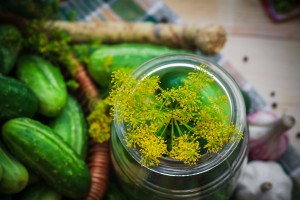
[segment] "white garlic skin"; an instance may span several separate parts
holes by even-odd
[[[286,175],[282,168],[278,163],[271,161],[250,161],[243,169],[240,178],[239,178],[237,187],[234,196],[236,200],[291,200],[292,188],[292,181],[290,177]]]

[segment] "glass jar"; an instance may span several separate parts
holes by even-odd
[[[152,59],[140,66],[131,74],[136,78],[141,80],[147,76],[156,75],[163,76],[167,73],[172,71],[187,72],[195,70],[205,70],[215,81],[217,85],[224,93],[228,99],[229,111],[231,120],[243,134],[243,138],[233,143],[224,145],[221,151],[212,155],[203,155],[199,163],[192,166],[187,165],[180,161],[167,158],[161,158],[158,166],[154,167],[145,167],[140,165],[141,155],[136,149],[127,147],[124,139],[126,130],[124,124],[113,121],[112,125],[111,142],[111,155],[114,168],[121,186],[130,199],[156,200],[165,199],[207,199],[212,200],[216,199],[220,200],[225,199],[229,199],[236,185],[241,169],[242,164],[246,156],[248,145],[248,136],[244,100],[236,83],[230,75],[222,68],[201,57],[187,54],[171,54]],[[201,69],[201,64],[207,65],[206,69]]]

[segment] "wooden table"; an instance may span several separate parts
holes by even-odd
[[[255,87],[258,92],[266,101],[270,108],[279,114],[286,114],[294,116],[296,120],[296,125],[289,131],[290,143],[300,151],[300,18],[295,19],[282,23],[274,23],[270,19],[264,12],[258,0],[186,0],[182,1],[176,0],[165,0],[164,2],[182,18],[182,23],[187,23],[196,24],[200,26],[211,24],[220,24],[224,26],[228,34],[228,41],[220,53],[231,62],[234,67]]]

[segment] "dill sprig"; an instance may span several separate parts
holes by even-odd
[[[25,50],[26,48],[26,53],[31,53],[40,55],[55,64],[55,63],[68,68],[68,71],[72,74],[74,74],[76,70],[75,68],[77,65],[74,61],[70,55],[72,55],[72,50],[70,44],[71,39],[69,35],[64,31],[57,29],[53,28],[51,25],[46,23],[46,19],[32,19],[27,25],[25,31],[25,36],[23,44]]]
[[[107,104],[106,100],[100,100],[89,116],[87,117],[87,121],[89,125],[89,130],[88,128],[89,136],[95,141],[101,143],[106,141],[109,140],[110,136],[110,125],[112,121],[112,119],[109,115],[108,113],[109,109],[109,105]]]
[[[195,165],[199,160],[203,153],[216,153],[222,150],[223,145],[233,142],[241,138],[242,134],[237,130],[236,126],[232,123],[227,115],[228,111],[228,98],[224,95],[204,95],[203,91],[207,90],[215,80],[203,70],[197,71],[189,72],[184,84],[174,88],[163,89],[160,85],[160,76],[151,76],[138,80],[126,73],[121,71],[117,71],[113,73],[112,80],[113,84],[111,93],[107,102],[112,106],[111,113],[117,123],[124,123],[126,129],[125,138],[128,147],[132,147],[138,149],[141,154],[141,164],[145,166],[155,166],[159,164],[160,158],[165,157],[180,160],[189,165]],[[201,65],[203,69],[207,66]]]

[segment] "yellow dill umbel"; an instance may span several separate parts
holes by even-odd
[[[159,76],[149,76],[139,80],[124,72],[120,71],[114,72],[112,78],[113,85],[112,90],[107,101],[111,106],[111,113],[117,123],[124,123],[126,130],[125,137],[128,147],[136,148],[141,154],[141,164],[145,166],[157,166],[163,156],[182,161],[186,164],[190,165],[194,165],[198,163],[201,156],[206,153],[217,153],[222,150],[224,145],[240,139],[242,134],[230,120],[227,97],[221,92],[214,95],[209,95],[210,87],[214,84],[214,79],[203,70],[189,72],[183,84],[172,88],[162,89]],[[93,138],[102,138],[95,131]],[[200,68],[205,69],[203,64]]]
[[[89,126],[88,131],[89,134],[92,139],[97,142],[101,143],[106,141],[110,139],[110,125],[112,121],[111,115],[110,117],[107,113],[108,109],[109,111],[109,106],[106,102],[105,100],[101,100],[97,105],[91,114],[88,116],[87,121]]]

